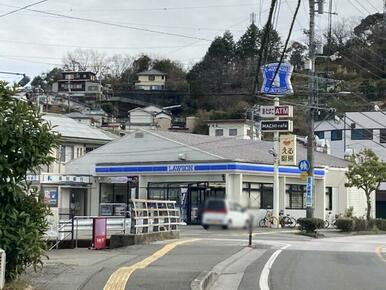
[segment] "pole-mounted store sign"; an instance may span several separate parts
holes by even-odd
[[[260,106],[260,117],[263,118],[285,117],[291,118],[292,116],[293,118],[293,107],[291,106]]]
[[[290,120],[266,120],[260,122],[260,127],[262,132],[292,132],[293,130],[293,122]]]
[[[281,135],[280,137],[279,150],[279,163],[282,165],[296,165],[296,135]]]
[[[264,80],[261,88],[261,92],[266,95],[272,95],[279,96],[288,95],[293,93],[293,89],[290,80],[293,69],[293,66],[287,63],[281,63],[278,71],[275,77],[275,73],[279,64],[280,63],[273,63],[262,66],[262,71]]]

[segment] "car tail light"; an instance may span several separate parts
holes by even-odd
[[[227,212],[227,210],[225,209],[205,209],[204,212],[207,213],[219,213],[226,214]]]

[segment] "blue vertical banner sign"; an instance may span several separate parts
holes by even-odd
[[[307,178],[306,191],[306,207],[312,207],[312,199],[313,191],[312,193],[313,187],[313,178],[312,176],[308,176]]]

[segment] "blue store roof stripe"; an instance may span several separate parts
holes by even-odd
[[[227,164],[193,164],[193,165],[194,170],[170,170],[167,165],[145,166],[108,166],[110,167],[102,166],[97,166],[95,172],[98,173],[107,173],[130,172],[174,172],[185,172],[216,171],[214,172],[223,171],[248,171],[268,173],[273,173],[274,169],[273,165],[257,165],[237,163],[229,163]],[[295,174],[299,174],[302,172],[296,167],[279,167],[279,173]],[[325,170],[321,169],[315,169],[315,175],[320,176],[325,176]],[[173,165],[168,165],[171,166],[175,166]],[[188,164],[191,166],[192,164]]]

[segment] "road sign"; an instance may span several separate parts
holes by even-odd
[[[308,176],[307,178],[306,191],[306,207],[312,207],[312,194],[313,184],[313,180],[312,176]]]
[[[300,171],[305,172],[309,171],[310,167],[310,162],[307,160],[302,160],[298,163],[298,167]]]
[[[273,121],[269,120],[271,121],[261,121],[260,123],[260,127],[261,131],[266,132],[292,132],[293,130],[293,122],[289,120],[285,120]]]
[[[260,109],[260,117],[264,118],[283,117],[293,117],[293,107],[291,106],[261,106]]]
[[[279,151],[280,149],[279,156],[279,163],[282,165],[296,165],[296,135],[290,135],[292,134],[288,135],[281,135],[280,138]]]
[[[276,70],[279,64],[277,63],[272,63],[263,66],[261,68],[264,80],[261,89],[262,94],[275,95],[288,95],[293,93],[293,89],[290,80],[291,75],[293,70],[293,66],[287,63],[281,64],[274,80],[273,78]]]

